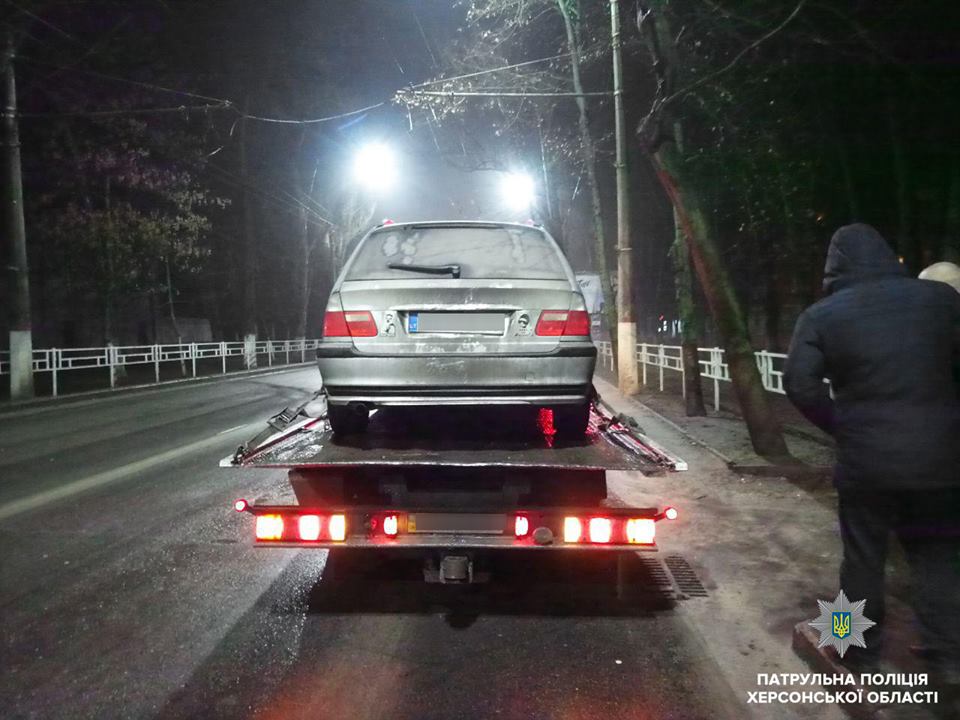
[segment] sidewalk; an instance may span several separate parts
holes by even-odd
[[[840,705],[747,705],[749,692],[776,690],[821,690],[820,686],[766,687],[758,682],[760,673],[833,673],[841,670],[818,660],[825,656],[796,631],[819,614],[817,599],[832,600],[837,596],[841,548],[837,524],[835,494],[827,471],[834,458],[830,447],[794,435],[786,438],[793,454],[823,472],[796,478],[754,475],[736,471],[736,465],[753,466],[761,461],[752,451],[743,422],[728,413],[712,414],[705,418],[684,418],[680,399],[658,394],[654,404],[646,394],[625,399],[612,384],[597,378],[597,392],[617,411],[634,417],[649,436],[688,462],[688,472],[641,478],[625,473],[610,473],[610,490],[629,504],[673,505],[680,511],[679,519],[659,529],[662,555],[681,555],[692,567],[710,595],[683,601],[677,609],[688,618],[730,686],[743,698],[746,718],[843,718]],[[906,566],[893,561],[888,577],[891,594],[888,611],[885,672],[927,672],[906,650],[914,639],[912,611],[899,599],[906,596]],[[855,718],[933,717],[925,709],[917,716],[914,708],[860,706],[846,709]]]

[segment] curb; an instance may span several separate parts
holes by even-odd
[[[236,371],[222,374],[168,380],[157,383],[149,383],[127,386],[114,389],[100,389],[75,393],[53,397],[46,397],[15,403],[8,401],[0,402],[0,418],[8,417],[72,406],[99,400],[124,397],[135,394],[145,394],[153,391],[158,392],[182,386],[196,385],[244,379],[250,377],[265,376],[300,370],[313,365],[315,361],[311,360],[303,363],[292,363],[287,365]]]

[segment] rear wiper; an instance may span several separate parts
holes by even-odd
[[[391,263],[386,266],[390,269],[437,275],[450,275],[455,279],[459,279],[461,274],[461,267],[459,264],[437,265],[436,266],[408,264]]]

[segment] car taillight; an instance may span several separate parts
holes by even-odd
[[[520,538],[526,537],[529,533],[529,519],[525,516],[519,515],[515,517],[515,537]]]
[[[571,543],[579,542],[582,534],[582,525],[580,520],[575,517],[565,517],[563,526],[564,542]]]
[[[535,330],[537,336],[590,336],[590,318],[588,312],[581,310],[543,310],[539,318]]]
[[[319,538],[321,529],[321,518],[317,515],[304,515],[299,517],[298,525],[299,539],[305,541],[314,541]]]
[[[377,327],[372,315],[369,311],[349,311],[344,313],[346,324],[352,337],[373,337],[377,335]]]
[[[396,537],[399,529],[399,520],[397,515],[388,515],[383,518],[383,530],[384,534],[390,537]]]
[[[345,312],[335,311],[326,311],[324,318],[323,337],[373,337],[378,334],[377,327],[371,312],[367,311],[349,311]]]
[[[258,540],[280,540],[283,534],[284,524],[282,516],[274,514],[257,515],[255,527],[255,535]]]
[[[349,337],[350,333],[345,320],[343,312],[333,311],[327,311],[324,317],[323,338],[334,337]]]
[[[631,544],[653,544],[655,537],[655,520],[651,518],[637,518],[627,520],[625,531],[627,542]]]
[[[591,518],[588,527],[589,538],[591,543],[608,543],[611,541],[613,524],[611,518]]]

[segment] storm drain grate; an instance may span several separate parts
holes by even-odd
[[[662,562],[659,558],[640,555],[636,558],[640,565],[638,573],[641,577],[643,586],[649,594],[661,595],[665,597],[674,597],[675,593],[674,584]]]
[[[679,590],[684,594],[691,597],[708,597],[707,591],[702,584],[693,569],[683,557],[678,555],[670,555],[665,558],[665,563],[674,579]]]

